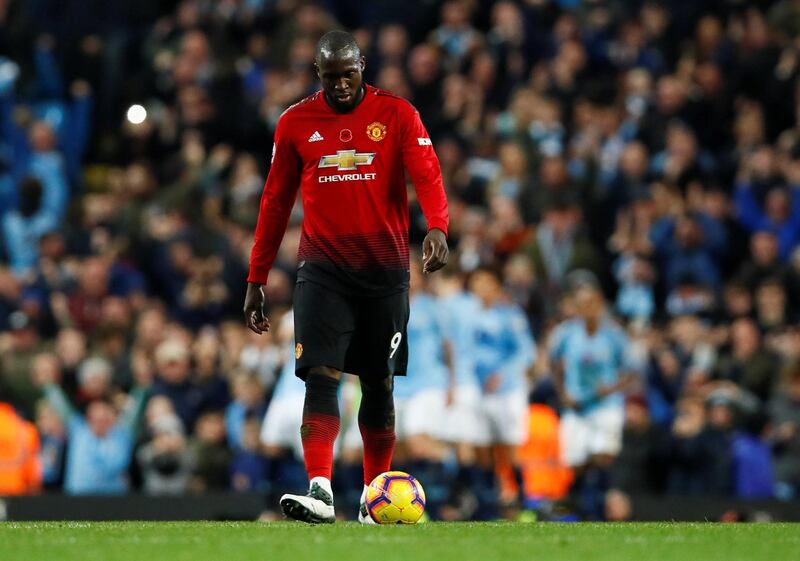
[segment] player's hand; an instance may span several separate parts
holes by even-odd
[[[270,327],[270,323],[264,312],[265,298],[262,285],[252,283],[248,283],[244,306],[245,323],[249,329],[258,334],[269,331]]]
[[[580,411],[581,407],[579,402],[568,395],[564,393],[560,395],[559,399],[562,407],[567,410]]]
[[[596,390],[596,394],[597,398],[602,399],[611,395],[619,391],[620,389],[618,384],[610,384],[606,385],[600,385]]]
[[[445,404],[446,408],[450,408],[454,404],[455,400],[455,390],[452,386],[448,386],[447,391],[446,389]]]
[[[493,373],[485,380],[484,385],[484,392],[487,394],[492,394],[498,391],[500,387],[501,383],[501,377],[499,373]]]
[[[448,261],[449,251],[446,237],[443,231],[433,227],[427,234],[423,242],[423,273],[427,274],[440,269],[446,265]]]

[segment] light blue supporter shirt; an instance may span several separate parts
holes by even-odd
[[[602,398],[598,399],[595,394],[600,386],[616,383],[623,371],[632,370],[631,363],[627,355],[628,339],[623,330],[615,323],[609,319],[603,319],[594,335],[588,334],[583,319],[571,319],[560,324],[553,333],[549,351],[551,359],[562,363],[565,389],[568,395],[583,406],[583,412],[602,407],[621,407],[625,398],[621,391]]]
[[[407,375],[396,377],[394,395],[400,399],[408,398],[427,389],[446,389],[448,382],[448,370],[445,362],[444,349],[444,332],[439,302],[429,294],[417,293],[410,298],[410,315],[407,330],[409,353]]]
[[[67,429],[68,441],[64,487],[65,492],[69,494],[125,494],[129,489],[127,471],[131,460],[134,443],[134,433],[146,396],[146,391],[138,388],[132,392],[133,403],[119,417],[116,423],[105,436],[99,437],[91,430],[85,418],[72,408],[62,390],[58,386],[50,385],[45,390],[47,397],[65,421]]]
[[[444,334],[451,347],[453,367],[455,371],[455,382],[457,387],[478,387],[478,382],[475,371],[475,333],[476,319],[480,311],[480,302],[473,296],[465,291],[439,299],[441,311],[444,319],[443,324]]]
[[[500,385],[495,393],[504,394],[526,389],[526,371],[534,362],[536,355],[535,343],[526,317],[518,306],[502,303],[478,310],[475,318],[474,347],[476,376],[482,388],[489,377],[496,373],[500,375]]]
[[[294,353],[294,347],[290,345],[285,350],[286,359],[282,367],[274,389],[272,399],[274,400],[303,398],[305,394],[305,383],[296,374],[296,367]]]

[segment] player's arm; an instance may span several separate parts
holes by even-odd
[[[405,128],[401,142],[403,165],[412,178],[420,205],[428,225],[428,233],[423,242],[423,273],[429,273],[435,271],[446,265],[449,253],[447,243],[448,221],[448,207],[442,179],[440,165],[427,131],[422,123],[418,112],[409,106],[403,116]]]
[[[447,372],[446,407],[452,405],[455,393],[456,381],[455,361],[453,344],[449,338],[452,320],[447,312],[445,307],[439,301],[437,308],[439,312],[436,316],[436,327],[442,347],[442,356]]]
[[[263,191],[251,255],[247,289],[244,306],[245,323],[250,329],[259,334],[269,330],[270,325],[264,311],[265,297],[263,289],[283,238],[299,187],[301,170],[301,160],[288,135],[285,114],[278,122],[274,139],[272,163]]]
[[[513,310],[510,315],[508,325],[509,331],[509,335],[513,342],[513,351],[507,359],[503,369],[515,374],[521,371],[526,371],[534,362],[536,358],[536,347],[526,316],[519,310]]]
[[[551,336],[548,347],[548,351],[551,374],[558,398],[562,406],[567,409],[578,409],[579,406],[576,400],[570,396],[566,388],[565,377],[564,359],[565,349],[565,331],[563,325],[556,328]]]
[[[443,339],[443,354],[447,372],[447,377],[446,404],[448,407],[453,404],[456,386],[456,376],[453,347],[450,341],[446,339]]]
[[[602,385],[597,388],[596,392],[597,398],[603,398],[614,393],[628,391],[634,386],[639,377],[637,374],[637,366],[633,359],[630,351],[631,347],[628,338],[619,331],[614,339],[614,347],[612,351],[614,354],[615,364],[618,374],[617,381],[606,385]]]

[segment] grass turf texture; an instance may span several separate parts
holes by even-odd
[[[340,561],[442,561],[503,560],[613,561],[640,560],[652,561],[723,560],[769,561],[800,559],[800,524],[703,524],[669,523],[635,524],[473,523],[431,523],[414,526],[363,527],[351,522],[312,527],[297,523],[199,522],[64,522],[30,523],[0,522],[0,561],[250,561]]]

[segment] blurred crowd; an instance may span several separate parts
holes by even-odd
[[[558,382],[556,361],[569,368],[569,342],[564,325],[584,317],[570,282],[600,287],[604,313],[617,319],[626,356],[615,375],[631,381],[612,387],[620,417],[618,444],[596,458],[590,443],[581,458],[566,461],[573,504],[587,516],[630,517],[629,497],[641,492],[791,499],[800,492],[800,91],[800,1],[428,0],[361,2],[354,0],[0,0],[0,402],[0,437],[23,469],[13,478],[0,468],[0,494],[60,490],[70,493],[177,493],[227,489],[263,492],[306,484],[288,437],[264,443],[264,435],[277,432],[263,420],[275,394],[303,391],[289,374],[293,353],[290,327],[260,337],[245,330],[241,316],[247,263],[276,121],[286,107],[319,88],[312,69],[316,40],[331,29],[352,29],[367,60],[365,81],[409,99],[420,112],[441,162],[450,208],[451,272],[461,282],[483,266],[500,272],[504,301],[521,311],[536,342],[526,374],[532,405],[579,417],[589,415]],[[302,209],[297,205],[266,291],[274,326],[290,307]],[[412,201],[410,241],[418,246],[426,232],[423,214]],[[527,493],[527,501],[563,499],[565,489]],[[451,510],[474,511],[451,499]]]

